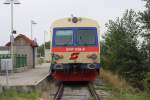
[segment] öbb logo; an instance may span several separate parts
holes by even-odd
[[[70,58],[68,59],[73,60],[74,60],[78,58],[79,54],[80,53],[72,53]]]

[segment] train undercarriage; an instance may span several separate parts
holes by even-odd
[[[100,64],[88,64],[77,63],[73,64],[51,64],[51,74],[54,78],[55,79],[59,81],[91,81],[95,80],[97,75],[98,75],[99,71],[99,68]]]

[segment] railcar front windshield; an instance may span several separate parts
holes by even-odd
[[[96,45],[96,32],[97,34],[96,29],[80,29],[78,30],[77,31],[77,45],[83,46]]]
[[[55,45],[58,46],[64,46],[73,45],[73,30],[57,30],[55,33]]]

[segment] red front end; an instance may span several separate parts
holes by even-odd
[[[86,72],[82,72],[80,71],[76,72],[72,72],[68,73],[61,71],[57,71],[51,75],[57,80],[62,81],[91,81],[95,80],[97,75],[97,71],[95,70],[87,70]]]

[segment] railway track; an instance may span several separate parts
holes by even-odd
[[[64,90],[64,86],[62,82],[59,86],[58,90],[55,95],[54,98],[54,100],[61,100],[61,98],[63,94]]]
[[[88,88],[91,94],[95,99],[96,100],[100,100],[100,98],[98,94],[97,94],[95,89],[92,83],[89,83],[88,86]]]
[[[96,99],[94,100],[100,100],[100,98],[97,94],[95,89],[92,83],[84,84],[85,85],[71,86],[66,85],[63,83],[62,82],[59,86],[57,91],[54,97],[54,100],[88,100],[88,98],[92,96],[94,98]]]

